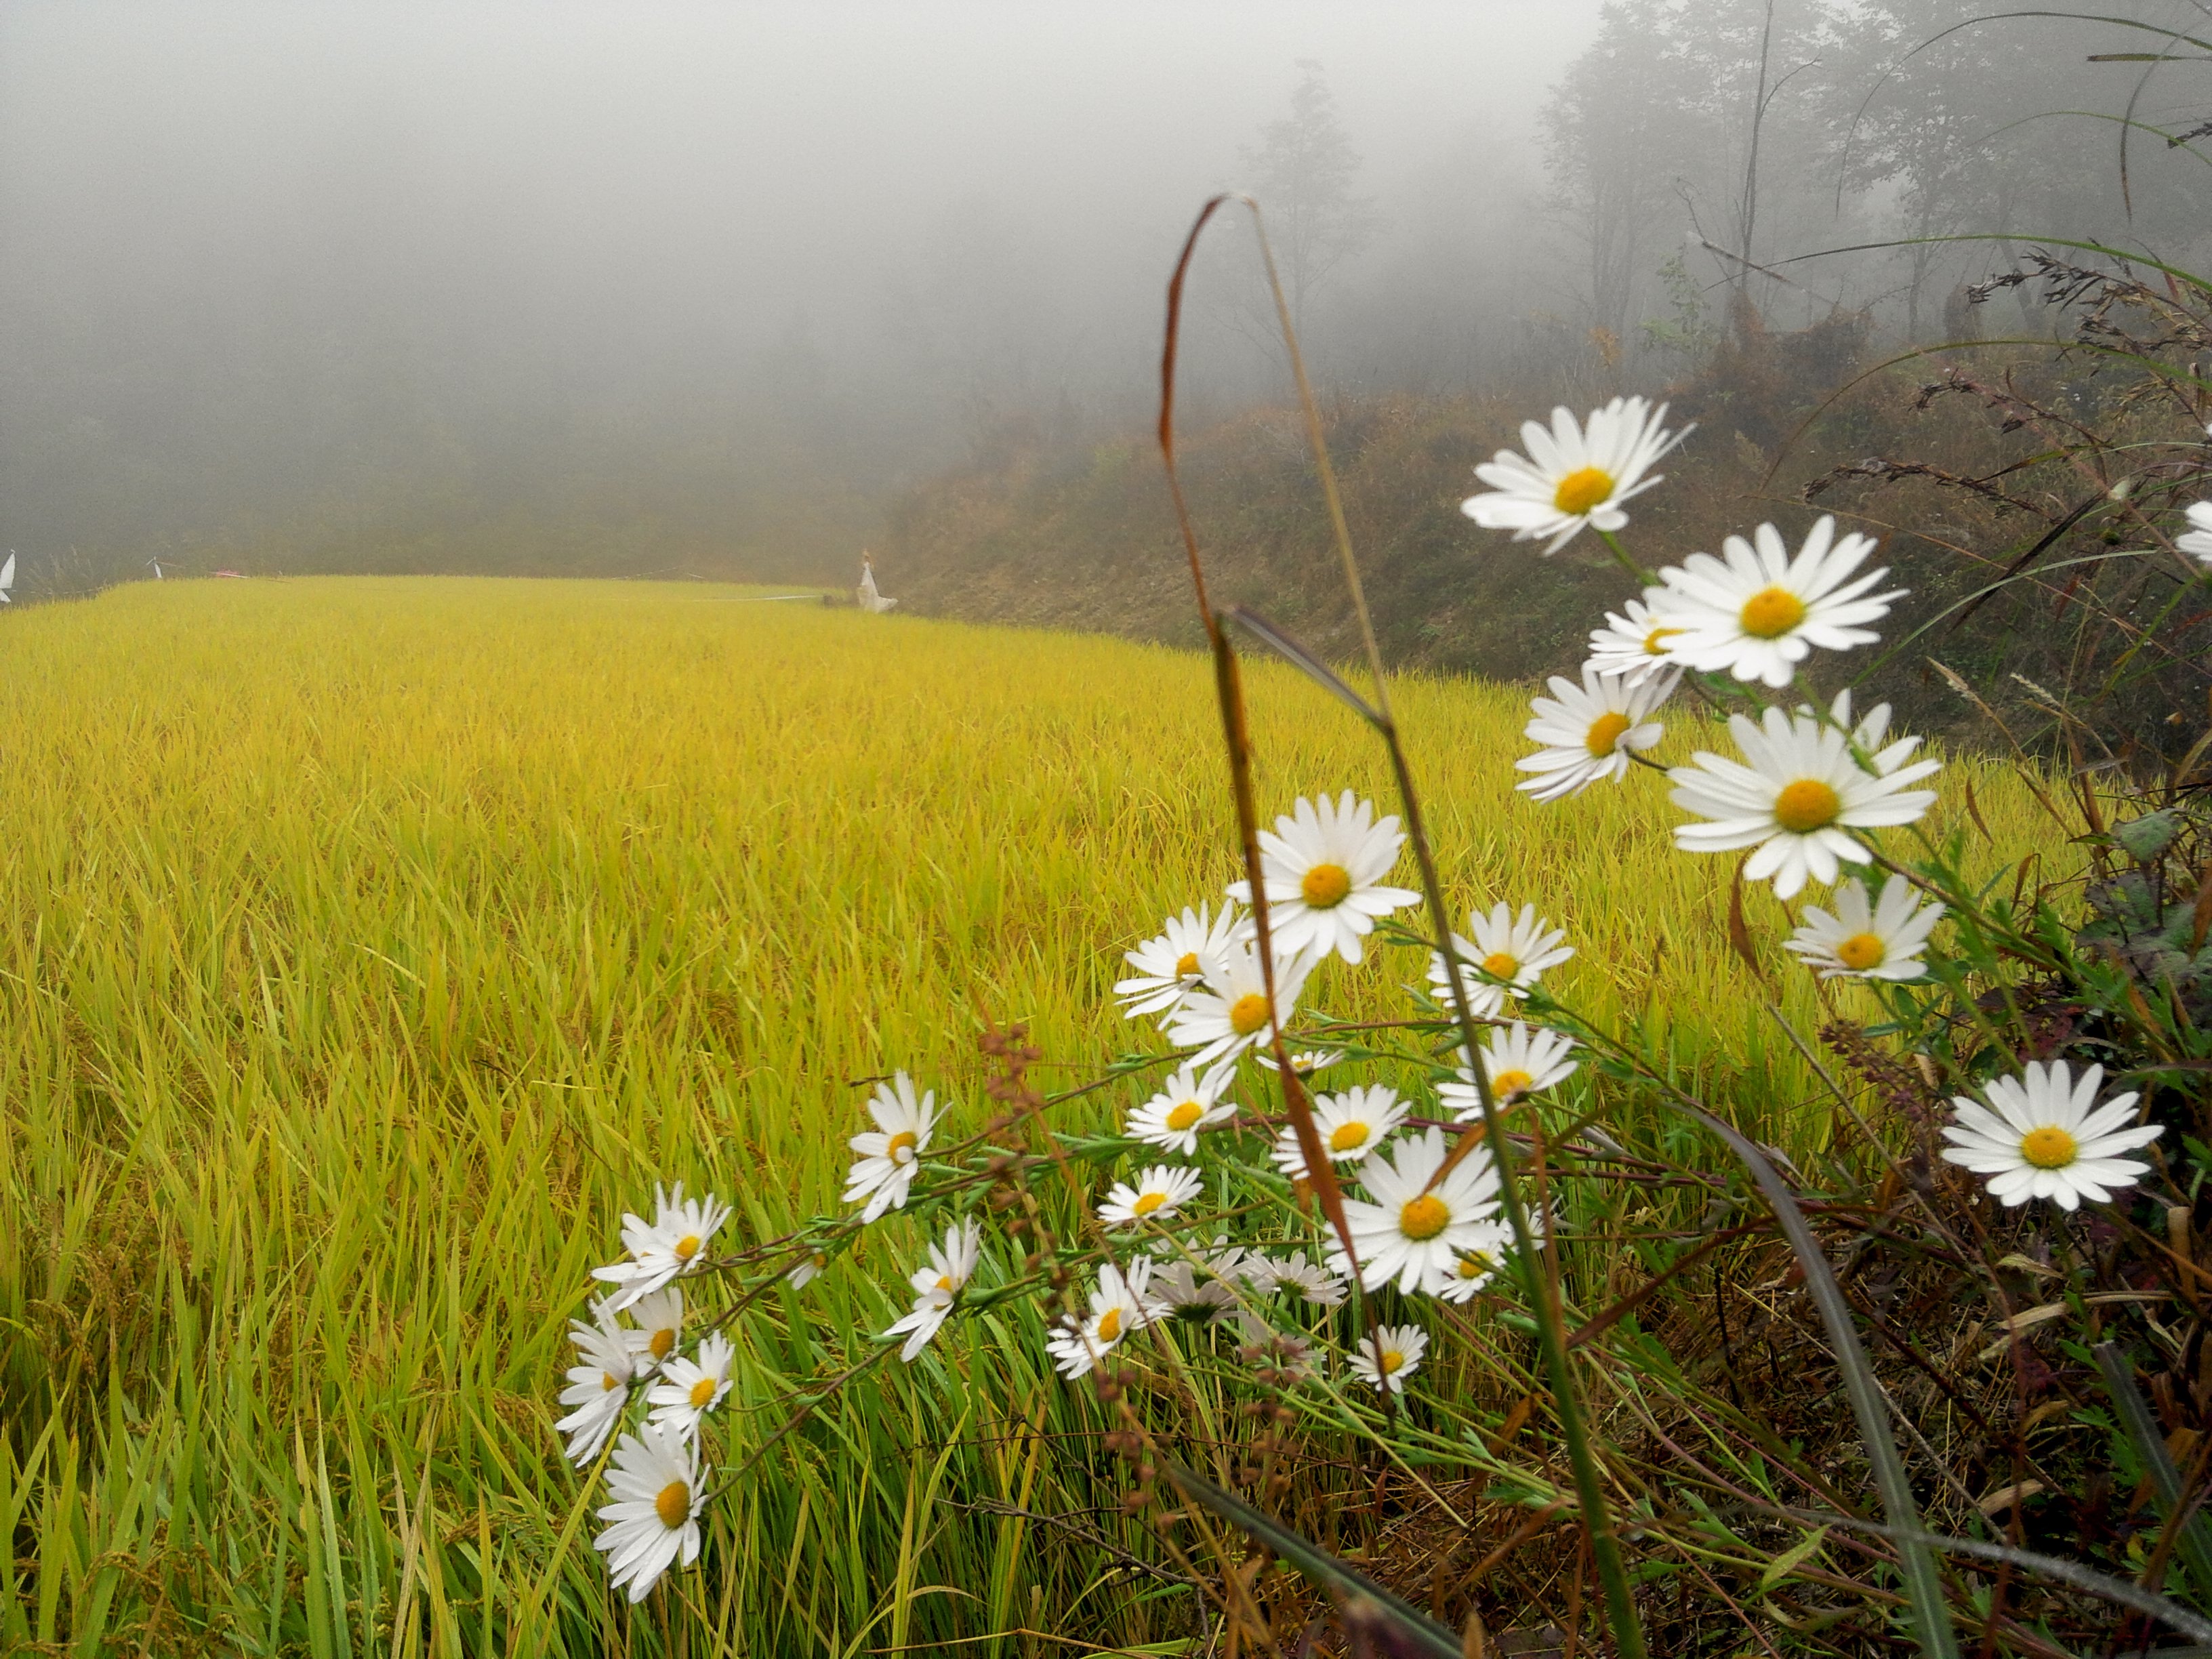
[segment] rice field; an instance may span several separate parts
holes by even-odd
[[[1048,1437],[1080,1415],[1019,1328],[969,1321],[915,1372],[877,1373],[769,1454],[713,1521],[706,1563],[633,1614],[605,1591],[580,1480],[561,1462],[550,1401],[588,1272],[658,1179],[714,1188],[760,1232],[835,1209],[864,1080],[902,1066],[979,1116],[981,1021],[1029,1021],[1053,1082],[1079,1082],[1131,1042],[1107,995],[1124,947],[1237,873],[1206,666],[1195,656],[1107,640],[860,615],[709,586],[326,580],[148,584],[0,618],[0,717],[11,767],[0,805],[0,1650],[87,1654],[834,1653],[1186,1650],[1176,1589],[1118,1567],[1068,1516],[1105,1502]],[[1716,1103],[1785,1146],[1826,1133],[1816,1087],[1725,944],[1728,864],[1674,853],[1656,779],[1545,809],[1512,793],[1525,690],[1415,679],[1396,692],[1457,899],[1535,901],[1581,951],[1557,982],[1581,1006],[1647,1027]],[[842,1370],[892,1316],[907,1239],[894,1221],[813,1286],[767,1303],[744,1327],[737,1439],[772,1435],[793,1382]],[[1382,754],[1339,704],[1266,665],[1251,674],[1265,811],[1320,789],[1389,794]],[[1992,866],[2045,839],[2021,787],[1974,768]],[[1404,951],[1327,988],[1334,1006],[1376,1007],[1421,964]],[[1784,976],[1801,1025],[1818,1022],[1807,975]],[[1781,915],[1762,891],[1749,920],[1771,945]]]

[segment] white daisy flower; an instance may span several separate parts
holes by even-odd
[[[618,1441],[607,1484],[616,1501],[598,1510],[599,1518],[610,1523],[595,1540],[595,1547],[606,1554],[612,1585],[618,1589],[628,1585],[628,1600],[641,1602],[663,1573],[679,1560],[687,1567],[697,1559],[702,1545],[697,1517],[704,1497],[698,1447],[678,1435],[665,1432],[649,1423]]]
[[[2209,565],[2212,565],[2212,501],[2193,503],[2185,509],[2185,517],[2191,528],[2176,539],[2175,545],[2178,550]]]
[[[1316,1097],[1312,1103],[1315,1130],[1332,1164],[1355,1165],[1366,1158],[1407,1116],[1410,1108],[1387,1085],[1354,1086],[1339,1094]],[[1270,1158],[1294,1180],[1310,1180],[1294,1127],[1286,1123],[1278,1133]]]
[[[1555,1085],[1577,1071],[1579,1063],[1569,1057],[1577,1045],[1572,1039],[1544,1027],[1532,1028],[1518,1020],[1508,1027],[1494,1029],[1480,1053],[1493,1098],[1503,1108],[1524,1097]],[[1480,1098],[1470,1070],[1462,1063],[1457,1080],[1438,1085],[1440,1103],[1455,1110],[1455,1122],[1469,1122],[1481,1116]]]
[[[1139,1257],[1124,1271],[1110,1262],[1102,1267],[1099,1280],[1090,1298],[1090,1312],[1085,1318],[1066,1316],[1064,1328],[1048,1341],[1048,1349],[1061,1373],[1071,1379],[1083,1376],[1125,1338],[1153,1321],[1159,1310],[1147,1297],[1153,1263]]]
[[[1661,458],[1689,434],[1662,431],[1666,404],[1652,409],[1642,397],[1613,399],[1581,426],[1564,406],[1555,409],[1550,429],[1533,421],[1523,423],[1521,433],[1527,457],[1503,449],[1488,463],[1474,468],[1477,478],[1492,488],[1462,502],[1462,512],[1485,528],[1513,530],[1516,541],[1550,538],[1542,552],[1548,556],[1587,526],[1614,532],[1629,522],[1621,504],[1661,481],[1659,475],[1644,476]]]
[[[802,1289],[815,1279],[827,1267],[829,1260],[827,1253],[817,1249],[805,1256],[787,1272],[785,1277],[794,1290]]]
[[[611,1304],[617,1312],[706,1263],[705,1247],[732,1212],[710,1194],[702,1200],[684,1201],[683,1184],[678,1182],[671,1194],[656,1187],[656,1218],[650,1224],[634,1213],[624,1214],[622,1233],[629,1260],[593,1269],[593,1278],[620,1286]]]
[[[1293,1075],[1304,1080],[1340,1062],[1345,1057],[1342,1051],[1316,1050],[1293,1051],[1289,1057]],[[1269,1071],[1279,1071],[1279,1067],[1273,1055],[1263,1048],[1256,1056],[1260,1065]]]
[[[1875,703],[1855,726],[1852,716],[1852,693],[1847,689],[1838,693],[1828,711],[1828,723],[1848,732],[1851,744],[1868,759],[1876,774],[1887,775],[1908,762],[1923,740],[1918,735],[1908,735],[1893,743],[1885,743],[1893,712],[1888,702]],[[1802,705],[1796,712],[1802,715],[1817,716],[1817,710]]]
[[[1419,901],[1419,893],[1381,884],[1396,863],[1406,838],[1395,815],[1374,822],[1372,803],[1358,800],[1347,789],[1336,801],[1297,799],[1292,814],[1277,817],[1274,830],[1259,834],[1273,940],[1278,951],[1326,957],[1333,950],[1347,963],[1358,963],[1376,918]],[[1249,902],[1249,882],[1237,882],[1228,890],[1233,897]]]
[[[1335,1307],[1349,1294],[1346,1283],[1329,1273],[1322,1263],[1301,1254],[1265,1260],[1265,1279],[1255,1274],[1252,1281],[1255,1290],[1270,1290],[1293,1292],[1306,1301],[1325,1307]]]
[[[1927,970],[1918,957],[1946,907],[1937,902],[1920,906],[1909,882],[1892,878],[1882,887],[1878,902],[1870,907],[1866,887],[1855,877],[1845,879],[1835,890],[1836,913],[1808,904],[1802,921],[1783,948],[1797,954],[1823,978],[1846,976],[1902,981],[1920,979]]]
[[[1129,1137],[1187,1156],[1195,1155],[1200,1133],[1228,1121],[1236,1115],[1237,1105],[1218,1099],[1234,1076],[1234,1066],[1217,1066],[1201,1077],[1187,1063],[1167,1080],[1161,1091],[1129,1115],[1123,1132]]]
[[[1668,642],[1683,631],[1665,609],[1668,591],[1662,585],[1647,587],[1639,599],[1628,601],[1621,613],[1607,612],[1606,625],[1589,635],[1590,654],[1584,666],[1604,677],[1619,678],[1632,687],[1655,681],[1664,682],[1671,690],[1681,667],[1673,658]]]
[[[933,1091],[917,1097],[910,1078],[901,1070],[890,1085],[878,1084],[867,1108],[879,1128],[851,1138],[849,1146],[859,1156],[850,1170],[842,1202],[866,1201],[861,1218],[864,1224],[875,1222],[887,1209],[903,1206],[921,1154],[927,1151],[938,1114]]]
[[[899,1355],[903,1362],[912,1363],[948,1318],[957,1297],[975,1272],[980,1258],[981,1225],[970,1218],[949,1227],[941,1244],[931,1246],[928,1264],[909,1276],[916,1297],[912,1310],[883,1333],[886,1339],[904,1333],[908,1336]]]
[[[2101,1203],[2148,1173],[2150,1165],[2121,1155],[2148,1145],[2162,1133],[2162,1125],[2134,1126],[2138,1092],[2126,1091],[2096,1109],[2094,1101],[2105,1077],[2101,1066],[2090,1066],[2076,1083],[2064,1061],[2028,1062],[2021,1079],[1994,1078],[1984,1087],[1988,1108],[1967,1097],[1954,1097],[1956,1121],[1944,1127],[1943,1158],[1988,1178],[1989,1191],[2009,1208],[2033,1198],[2049,1199],[2070,1212],[2085,1199]]]
[[[1225,1235],[1218,1235],[1212,1246],[1198,1252],[1206,1273],[1224,1279],[1248,1279],[1264,1267],[1264,1257],[1241,1246],[1231,1244]],[[1178,1255],[1178,1246],[1172,1241],[1162,1237],[1152,1242],[1150,1248],[1154,1256],[1164,1259]]]
[[[1115,992],[1121,1000],[1125,1018],[1169,1013],[1201,981],[1205,963],[1225,952],[1237,939],[1243,922],[1235,904],[1228,904],[1215,916],[1205,904],[1167,920],[1163,933],[1126,952],[1125,959],[1136,973],[1115,983]]]
[[[1455,1304],[1468,1302],[1488,1285],[1513,1249],[1511,1229],[1502,1221],[1486,1224],[1480,1240],[1462,1249],[1437,1292],[1442,1300]]]
[[[1108,1226],[1133,1225],[1143,1221],[1164,1222],[1176,1215],[1183,1206],[1202,1193],[1205,1182],[1201,1172],[1192,1168],[1160,1165],[1144,1170],[1134,1184],[1116,1182],[1097,1211],[1100,1221]]]
[[[606,1298],[593,1303],[591,1321],[572,1321],[571,1335],[580,1363],[565,1372],[568,1385],[558,1395],[559,1404],[574,1408],[555,1424],[556,1431],[569,1437],[565,1455],[580,1468],[589,1465],[599,1455],[613,1428],[620,1421],[629,1400],[629,1386],[639,1370],[638,1358],[623,1330],[617,1324]]]
[[[1190,1261],[1180,1259],[1163,1264],[1153,1274],[1149,1289],[1162,1316],[1189,1322],[1210,1323],[1230,1316],[1238,1306],[1236,1292],[1227,1278],[1194,1267]]]
[[[696,1439],[703,1417],[723,1400],[731,1389],[734,1348],[728,1337],[718,1332],[708,1334],[700,1344],[694,1358],[675,1357],[661,1364],[661,1380],[647,1392],[647,1402],[654,1407],[648,1420],[666,1433],[674,1432],[687,1440]]]
[[[1940,769],[1940,763],[1924,759],[1881,775],[1866,770],[1851,757],[1846,734],[1807,716],[1790,717],[1770,707],[1759,726],[1742,714],[1730,716],[1729,731],[1748,764],[1699,750],[1690,765],[1670,769],[1673,803],[1711,822],[1677,825],[1675,841],[1686,852],[1717,852],[1753,848],[1743,874],[1753,881],[1772,876],[1778,897],[1792,898],[1809,879],[1832,883],[1843,862],[1866,863],[1871,856],[1848,831],[1915,823],[1936,799],[1935,792],[1903,787]]]
[[[1624,678],[1602,675],[1594,666],[1585,665],[1580,687],[1557,675],[1547,681],[1553,696],[1532,700],[1534,715],[1523,732],[1528,738],[1545,746],[1516,763],[1516,769],[1537,775],[1519,782],[1516,787],[1547,802],[1577,794],[1598,780],[1618,781],[1630,769],[1632,755],[1651,748],[1664,737],[1664,725],[1649,718],[1665,701],[1674,682],[1663,678],[1632,684]]]
[[[1272,1271],[1267,1258],[1261,1253],[1239,1246],[1228,1245],[1224,1237],[1217,1237],[1213,1249],[1200,1253],[1208,1270],[1224,1281],[1242,1281],[1258,1289],[1264,1286]]]
[[[1454,934],[1450,944],[1460,962],[1478,973],[1462,975],[1473,1012],[1479,1018],[1496,1016],[1509,994],[1518,997],[1534,987],[1543,972],[1571,958],[1575,951],[1564,945],[1565,930],[1552,929],[1547,921],[1538,916],[1533,905],[1523,905],[1516,919],[1507,903],[1500,900],[1487,915],[1470,912],[1468,936]],[[1437,1000],[1449,1004],[1450,991],[1448,967],[1441,952],[1432,952],[1427,981]]]
[[[1178,1047],[1197,1048],[1188,1062],[1193,1066],[1219,1066],[1271,1037],[1271,1013],[1256,945],[1238,945],[1208,966],[1201,988],[1190,993],[1173,1014],[1166,1030],[1169,1040]],[[1272,1012],[1275,1022],[1287,1025],[1305,981],[1318,960],[1313,955],[1278,953],[1275,960],[1276,998]]]
[[[1379,1326],[1373,1334],[1362,1336],[1350,1362],[1354,1371],[1372,1387],[1393,1394],[1402,1393],[1405,1380],[1418,1368],[1428,1343],[1426,1334],[1417,1326]]]
[[[626,1312],[634,1327],[624,1333],[635,1352],[640,1356],[640,1372],[649,1371],[676,1352],[680,1343],[684,1316],[684,1301],[680,1287],[672,1285],[635,1300]]]
[[[1392,1158],[1370,1158],[1361,1168],[1360,1181],[1375,1201],[1346,1199],[1345,1208],[1364,1289],[1373,1290],[1395,1280],[1402,1293],[1434,1293],[1446,1281],[1458,1252],[1481,1241],[1483,1224],[1492,1219],[1498,1208],[1498,1176],[1486,1148],[1478,1146],[1448,1174],[1437,1179],[1448,1152],[1442,1129],[1431,1127],[1420,1139],[1400,1141]],[[1349,1278],[1353,1268],[1339,1245],[1329,1255],[1331,1271]]]
[[[1694,669],[1730,672],[1738,679],[1784,688],[1814,648],[1840,650],[1879,640],[1865,624],[1882,618],[1904,590],[1874,595],[1868,592],[1887,572],[1885,567],[1854,576],[1876,544],[1872,538],[1852,532],[1837,541],[1833,518],[1822,516],[1793,560],[1775,526],[1763,523],[1754,532],[1755,545],[1735,535],[1725,538],[1722,559],[1699,552],[1660,574],[1671,591],[1665,606],[1683,631],[1666,641],[1671,655]]]

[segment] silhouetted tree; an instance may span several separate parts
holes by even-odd
[[[1288,115],[1263,127],[1259,147],[1241,153],[1248,188],[1262,206],[1294,323],[1303,328],[1306,305],[1340,266],[1370,246],[1382,222],[1371,200],[1354,188],[1362,161],[1337,115],[1335,102],[1320,63],[1303,58],[1297,64],[1303,76],[1292,94]]]
[[[1626,336],[1650,298],[1658,270],[1691,230],[1754,260],[1797,232],[1832,143],[1827,100],[1819,94],[1835,14],[1822,0],[1624,0],[1605,7],[1598,38],[1556,85],[1542,118],[1556,212],[1578,245],[1588,320],[1614,336]],[[1722,274],[1743,304],[1753,294],[1745,265],[1724,261]]]
[[[2208,204],[2200,161],[2139,132],[2131,142],[2131,201],[2118,190],[2120,127],[2099,117],[2122,114],[2144,66],[2120,64],[2085,71],[2083,59],[2097,51],[2156,51],[2158,40],[2097,21],[1995,17],[1977,0],[1863,0],[1839,21],[1837,125],[1843,189],[1893,197],[1892,234],[1917,240],[1986,232],[2029,240],[2042,234],[2158,246],[2176,254],[2203,234]],[[1922,240],[1899,253],[1905,266],[1906,330],[1913,338],[1961,275],[1972,276],[2008,262],[2004,247]],[[2154,82],[2134,116],[2155,125],[2175,112],[2172,92],[2189,92],[2201,114],[2202,92],[2176,78],[2169,93]],[[2172,21],[2171,8],[2123,0],[2094,10]],[[2170,64],[2169,77],[2190,73]]]

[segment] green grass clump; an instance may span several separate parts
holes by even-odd
[[[561,1462],[550,1405],[587,1273],[659,1178],[720,1191],[758,1234],[835,1208],[865,1079],[902,1066],[953,1100],[957,1129],[982,1118],[980,1018],[1028,1021],[1055,1087],[1136,1044],[1107,995],[1125,946],[1233,876],[1232,823],[1206,663],[1164,648],[770,604],[724,587],[321,580],[141,586],[7,617],[0,636],[0,718],[12,761],[0,825],[0,1644],[82,1653],[844,1652],[994,1634],[970,1651],[1020,1651],[1024,1626],[1180,1651],[1188,1593],[1114,1566],[1079,1527],[1030,1520],[1111,1504],[1050,1435],[1085,1420],[1018,1323],[962,1321],[919,1370],[872,1376],[771,1452],[714,1516],[707,1564],[632,1616],[605,1592],[582,1481]],[[1705,1095],[1761,1138],[1802,1145],[1826,1133],[1818,1085],[1765,1021],[1759,988],[1726,948],[1727,864],[1673,852],[1662,787],[1648,775],[1550,810],[1512,792],[1525,693],[1465,682],[1408,681],[1395,692],[1457,898],[1536,902],[1581,951],[1558,984],[1586,1012],[1646,1027]],[[841,1371],[890,1317],[910,1237],[895,1220],[806,1291],[773,1297],[741,1326],[740,1443],[774,1433],[795,1382]],[[1264,809],[1345,787],[1388,800],[1382,756],[1338,704],[1264,665],[1251,675]],[[1995,769],[1965,764],[2002,856],[2034,844],[2027,793]],[[1324,990],[1333,1009],[1383,1011],[1422,964],[1407,952]],[[1802,1027],[1818,1019],[1802,974],[1786,992]],[[1751,923],[1771,938],[1783,919],[1755,895]]]

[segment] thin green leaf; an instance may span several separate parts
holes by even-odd
[[[1384,724],[1381,714],[1304,645],[1285,631],[1244,606],[1230,606],[1221,613],[1226,619],[1235,622],[1372,724],[1379,727]]]
[[[1249,1537],[1326,1589],[1336,1601],[1347,1626],[1385,1624],[1403,1652],[1431,1654],[1437,1659],[1463,1659],[1462,1639],[1348,1565],[1172,1458],[1160,1457],[1160,1467],[1178,1490],[1244,1531]]]
[[[2129,1437],[2155,1482],[2169,1516],[2182,1516],[2178,1547],[2198,1595],[2212,1593],[2212,1535],[2201,1514],[2191,1511],[2183,1491],[2181,1477],[2148,1407],[2135,1382],[2130,1364],[2115,1344],[2107,1341],[2092,1349],[2107,1391],[2118,1410]]]

